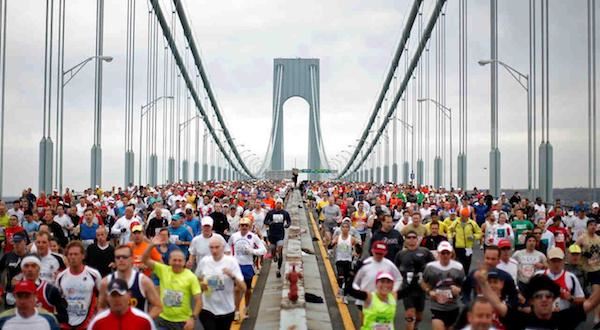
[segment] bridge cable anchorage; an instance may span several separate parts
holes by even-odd
[[[447,0],[438,0],[433,10],[422,37],[413,56],[408,69],[404,76],[399,89],[395,96],[391,106],[384,118],[383,122],[376,132],[375,136],[367,150],[374,148],[386,127],[392,114],[394,109],[400,100],[409,82],[430,37],[433,29],[436,24],[444,6]],[[342,178],[348,170],[358,155],[359,150],[361,149],[370,130],[366,130],[363,134],[362,138],[359,143],[344,169],[338,175],[337,179]],[[384,98],[380,98],[378,101],[367,126],[369,128],[374,120]],[[418,9],[413,6],[409,20],[411,29],[417,15]],[[386,78],[381,96],[385,96],[385,93],[393,76],[393,71],[391,71],[391,77]],[[357,165],[360,166],[368,158],[368,154],[362,156]],[[401,42],[403,41],[407,31],[405,29]],[[410,27],[407,32],[410,34]]]
[[[346,173],[357,158],[361,149],[365,144],[367,139],[370,134],[369,133],[389,88],[399,63],[400,58],[405,51],[405,47],[410,35],[421,5],[423,4],[423,0],[414,0],[406,23],[404,27],[400,41],[397,47],[381,91],[380,92],[373,111],[353,153],[347,162],[346,166],[341,170],[336,179],[342,178]],[[367,152],[360,158],[364,159],[358,164],[356,164],[358,168],[370,154],[370,149],[367,149]],[[435,8],[440,7],[439,2],[445,3],[445,0],[438,0],[438,3]],[[384,123],[387,124],[387,118]]]
[[[241,171],[226,151],[225,147],[218,138],[217,131],[210,122],[210,119],[199,97],[193,82],[183,62],[183,59],[177,46],[158,0],[150,0],[153,11],[167,41],[185,84],[208,130],[224,157],[238,173],[246,173],[248,177],[253,179],[256,177],[250,172],[234,144],[221,115],[209,82],[199,56],[199,53],[192,35],[190,26],[180,0],[174,0],[176,10],[180,20],[184,34],[188,42],[189,48],[193,57],[209,99],[229,145],[240,165]]]

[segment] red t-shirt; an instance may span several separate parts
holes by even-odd
[[[25,232],[24,228],[20,226],[16,226],[14,227],[7,227],[5,230],[6,239],[5,243],[4,252],[7,253],[11,252],[14,248],[14,246],[12,242],[12,237],[17,233],[21,232]],[[24,233],[25,237],[26,236],[28,234]]]
[[[569,235],[567,229],[563,227],[550,226],[549,225],[548,230],[554,234],[555,240],[555,246],[561,248],[565,253],[566,249],[566,242]]]

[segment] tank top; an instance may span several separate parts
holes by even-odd
[[[46,281],[42,280],[41,279],[41,283],[37,286],[36,291],[36,299],[37,297],[36,306],[40,307],[51,313],[55,313],[55,309],[54,305],[50,304],[46,295],[46,288],[48,283]]]
[[[349,233],[347,238],[343,239],[341,234],[337,237],[336,256],[336,261],[352,261],[352,237]]]
[[[396,300],[391,293],[388,294],[387,299],[387,303],[380,300],[375,292],[371,292],[371,304],[367,307],[363,309],[363,323],[361,330],[394,330],[394,318],[396,310]]]
[[[133,270],[131,276],[127,281],[131,296],[130,302],[130,306],[134,307],[145,312],[148,312],[148,306],[146,296],[141,285],[141,278],[142,274],[140,272]],[[118,274],[114,272],[108,275],[108,283]]]

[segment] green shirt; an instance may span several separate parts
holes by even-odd
[[[514,219],[511,225],[515,233],[515,245],[518,246],[524,246],[526,242],[525,243],[526,234],[523,233],[526,231],[530,231],[534,229],[534,226],[529,220],[525,219],[522,220]]]
[[[0,240],[4,240],[5,238],[4,229],[5,231],[9,224],[10,215],[6,214],[4,216],[0,216],[0,228],[1,226],[3,230],[1,230],[0,236]]]
[[[382,302],[374,291],[371,295],[371,304],[363,309],[363,324],[361,328],[363,330],[379,329],[394,330],[394,319],[396,311],[396,300],[390,292],[388,295],[387,302]]]
[[[173,272],[172,267],[167,265],[156,262],[154,264],[153,271],[160,280],[160,296],[163,306],[162,312],[159,316],[167,321],[176,322],[184,322],[192,317],[192,297],[201,293],[201,290],[199,282],[195,275],[188,269],[184,269],[182,272],[178,273]]]

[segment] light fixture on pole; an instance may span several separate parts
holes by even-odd
[[[114,57],[102,55],[103,56],[90,56],[62,73],[59,77],[60,80],[58,88],[58,98],[57,121],[57,142],[56,146],[57,162],[56,173],[55,175],[58,188],[62,193],[63,185],[63,150],[64,146],[63,141],[64,105],[64,88],[83,68],[86,64],[95,59],[98,59],[107,62],[111,62]]]
[[[204,118],[200,115],[196,115],[183,122],[178,124],[178,148],[177,153],[178,151],[177,159],[181,160],[181,132],[194,120]],[[182,171],[181,164],[180,162],[178,165],[179,174],[179,178],[183,178],[181,171]]]
[[[536,133],[533,129],[533,115],[531,106],[532,102],[530,90],[530,86],[529,75],[522,73],[511,66],[499,60],[481,60],[477,62],[481,67],[489,64],[496,63],[504,68],[527,93],[527,117],[528,129],[527,133],[528,147],[528,161],[527,166],[528,188],[528,195],[530,200],[534,198],[533,193],[535,189],[532,160],[535,156],[533,149],[533,138]]]
[[[430,98],[426,99],[418,99],[417,102],[427,102],[427,101],[431,102],[439,107],[442,113],[445,117],[449,119],[449,140],[450,147],[449,149],[450,155],[449,168],[450,170],[449,181],[451,189],[453,185],[453,143],[452,116],[452,112],[451,108],[447,107],[435,100]]]
[[[140,156],[139,154],[138,180],[138,184],[142,186],[142,144],[143,128],[143,124],[142,120],[144,116],[148,113],[157,102],[163,98],[172,100],[175,98],[172,96],[160,96],[148,103],[140,107],[140,121],[139,144],[139,150]],[[133,172],[132,175],[133,177]]]

